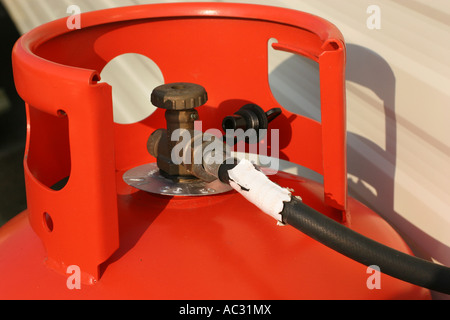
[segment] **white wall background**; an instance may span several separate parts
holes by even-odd
[[[334,23],[343,33],[347,43],[348,56],[347,77],[348,150],[349,191],[352,195],[378,212],[395,226],[419,255],[450,266],[450,37],[450,0],[320,0],[278,0],[259,1],[233,1],[279,6],[305,11],[322,17]],[[317,66],[287,53],[276,53],[270,59],[270,80],[274,94],[285,108],[320,119],[320,105]],[[143,69],[141,60],[135,56],[116,62],[118,68],[101,75],[114,87],[115,119],[120,122],[132,121],[134,116],[142,117],[146,114],[141,105],[148,107],[148,84],[154,82],[156,86],[163,80],[150,64],[144,73],[135,73]],[[103,8],[169,1],[123,0],[2,0],[22,33],[45,22],[70,15],[66,9],[71,5],[78,5],[84,12]],[[370,29],[367,24],[374,12],[366,12],[373,4],[380,9],[380,28]],[[125,88],[116,75],[131,70],[137,75]],[[124,108],[124,104],[136,106],[134,111]],[[435,298],[449,298],[438,293]],[[147,84],[144,89],[139,86],[143,83]]]

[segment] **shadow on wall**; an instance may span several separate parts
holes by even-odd
[[[356,177],[357,181],[348,179],[350,194],[390,221],[398,221],[399,215],[394,212],[394,183],[396,166],[397,146],[397,126],[395,108],[395,101],[396,81],[394,73],[386,61],[376,53],[366,48],[349,43],[347,47],[347,62],[346,77],[347,81],[356,83],[371,90],[383,103],[385,119],[385,150],[366,138],[348,131],[348,173]],[[361,145],[374,151],[380,157],[376,159],[369,159],[358,149]],[[373,187],[376,192],[372,192],[364,185],[362,181]],[[404,231],[404,227],[394,223],[398,228]],[[412,235],[412,230],[408,230],[405,234]],[[401,221],[402,225],[408,221]]]
[[[349,194],[356,199],[378,213],[396,228],[417,256],[430,260],[432,255],[438,252],[440,257],[447,256],[448,260],[440,262],[450,266],[450,248],[413,225],[400,214],[394,210],[394,200],[397,151],[397,125],[395,108],[396,94],[396,78],[389,64],[378,54],[364,47],[352,44],[347,44],[347,63],[346,80],[367,88],[373,92],[383,103],[385,119],[385,150],[373,142],[355,133],[348,132],[347,154],[348,158],[348,172],[351,177],[348,181]],[[317,83],[314,94],[318,99],[313,107],[320,110],[320,90],[317,82],[318,66],[315,74],[310,73],[311,65],[309,61],[299,68],[299,57],[292,56],[279,65],[270,75],[279,78],[283,78],[283,73],[289,72],[289,82],[298,84],[307,82]],[[369,159],[361,150],[361,145],[365,149],[369,149],[378,156]],[[283,106],[288,100],[279,99],[281,89],[272,88],[277,99]],[[448,299],[448,296],[436,293],[433,298],[442,299]],[[307,116],[306,112],[297,112]],[[305,94],[311,95],[311,91]],[[314,114],[317,110],[309,113]]]
[[[347,47],[347,81],[353,82],[368,88],[374,92],[383,103],[385,118],[385,149],[362,137],[353,133],[348,133],[348,172],[362,180],[366,181],[377,191],[375,195],[359,183],[355,183],[349,179],[349,191],[362,202],[369,206],[393,224],[405,238],[418,255],[429,259],[432,252],[447,252],[448,259],[442,263],[450,265],[450,248],[422,231],[410,223],[394,210],[394,193],[397,150],[397,125],[395,109],[396,80],[393,72],[388,63],[380,56],[371,50],[350,43]],[[363,144],[375,151],[381,157],[376,159],[367,159],[354,147]],[[389,162],[389,166],[382,165]]]

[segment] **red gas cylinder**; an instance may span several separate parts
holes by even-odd
[[[166,127],[165,110],[159,109],[143,121],[125,125],[113,122],[111,86],[98,82],[100,72],[113,58],[126,53],[138,53],[153,59],[161,70],[166,83],[185,82],[196,83],[206,88],[208,97],[206,104],[197,108],[204,129],[222,128],[222,120],[247,103],[257,104],[265,110],[279,108],[283,113],[270,122],[270,128],[279,130],[279,158],[304,166],[324,176],[324,185],[283,171],[270,176],[270,180],[286,188],[306,204],[338,223],[380,243],[409,255],[411,251],[399,235],[380,216],[347,195],[345,104],[345,43],[339,30],[327,21],[303,12],[264,6],[218,3],[177,3],[119,8],[82,14],[82,29],[68,30],[65,19],[54,21],[34,29],[19,39],[12,53],[16,88],[27,105],[28,135],[24,161],[28,208],[0,230],[0,299],[337,299],[430,299],[429,290],[389,276],[345,256],[289,226],[281,226],[234,190],[216,194],[182,196],[158,194],[141,190],[125,182],[124,173],[157,161],[147,150],[147,142],[153,131]],[[322,121],[318,122],[290,112],[280,106],[271,93],[267,76],[268,40],[277,38],[272,48],[304,56],[319,63],[320,74]],[[272,142],[262,141],[270,148]]]

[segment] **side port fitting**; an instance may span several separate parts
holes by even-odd
[[[259,106],[255,104],[247,104],[232,115],[224,118],[222,123],[222,127],[225,133],[224,139],[226,139],[227,143],[236,143],[242,140],[248,143],[259,143],[266,135],[269,123],[279,116],[282,112],[280,108],[274,108],[266,112]]]

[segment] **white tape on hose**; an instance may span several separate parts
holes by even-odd
[[[282,220],[281,211],[283,210],[284,202],[291,202],[291,191],[281,187],[273,182],[263,173],[255,168],[251,162],[243,158],[236,167],[228,171],[231,186],[248,200],[254,204],[264,212],[272,217],[282,224]]]

